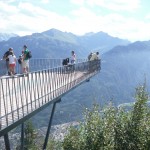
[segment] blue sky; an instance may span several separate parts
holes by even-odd
[[[107,33],[112,36],[130,40],[131,41],[135,41],[139,40],[142,41],[146,40],[150,40],[150,10],[149,12],[150,0],[0,0],[0,33],[15,33],[21,36],[24,35],[28,35],[37,32],[42,32],[54,28],[63,31],[67,32],[71,32],[78,35],[82,35],[89,32],[97,32],[102,31]]]

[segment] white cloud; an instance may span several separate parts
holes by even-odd
[[[71,3],[81,5],[85,4],[85,3],[92,7],[97,6],[106,8],[111,10],[118,11],[122,10],[127,11],[134,11],[140,7],[141,0],[71,0]]]
[[[17,0],[0,0],[0,2],[11,3],[11,2],[15,2]]]
[[[103,31],[107,32],[112,35],[118,37],[131,40],[132,41],[141,40],[143,40],[141,39],[146,40],[150,39],[150,31],[146,31],[148,26],[148,24],[143,22],[141,22],[132,18],[128,18],[128,19],[122,17],[122,20],[120,16],[120,21],[118,21],[117,16],[115,19],[111,19],[112,18],[111,16],[108,16],[109,20],[108,25],[104,26],[104,27]],[[115,17],[113,15],[113,17],[113,18]],[[107,18],[106,20],[108,20]]]
[[[108,0],[87,0],[87,3],[91,6],[96,6],[94,5],[106,8],[111,10],[120,11],[120,10],[133,11],[140,7],[140,0],[110,0],[112,1]]]
[[[50,0],[42,0],[41,2],[46,4],[50,2]]]
[[[7,33],[8,32],[12,32],[21,35],[34,33],[32,32],[41,32],[47,30],[51,28],[55,28],[62,29],[68,21],[67,17],[63,17],[53,12],[48,11],[36,6],[34,6],[30,3],[20,3],[17,7],[13,6],[9,6],[8,4],[0,3],[1,7],[0,18],[0,23],[1,21],[0,27],[0,31],[3,32]],[[63,27],[62,25],[63,23]]]
[[[145,16],[145,20],[146,19],[150,20],[150,14],[148,14]]]
[[[69,1],[73,4],[79,5],[83,5],[85,0],[71,0]]]
[[[71,21],[73,22],[72,29],[76,34],[83,34],[87,32],[93,31],[93,32],[97,31],[98,27],[100,32],[101,28],[100,27],[102,24],[102,17],[100,16],[96,16],[94,13],[87,9],[83,7],[82,8],[78,9],[80,10],[72,11],[73,16],[74,14],[74,19]]]
[[[16,6],[10,5],[1,1],[0,2],[1,9],[0,14],[0,30],[1,32],[10,33],[15,33],[20,35],[24,35],[31,34],[34,32],[40,32],[48,30],[52,28],[55,28],[60,30],[63,31],[71,32],[76,34],[81,35],[88,32],[97,32],[102,31],[114,36],[134,41],[137,40],[149,40],[150,38],[150,31],[149,29],[150,23],[149,21],[145,22],[142,22],[130,17],[127,18],[121,15],[122,14],[113,13],[105,15],[93,13],[95,12],[83,6],[76,10],[72,10],[72,12],[68,12],[72,15],[70,18],[66,16],[62,16],[54,12],[43,9],[40,7],[31,4],[26,2],[27,3],[20,2],[18,6]]]
[[[128,39],[132,41],[139,40],[149,40],[150,38],[150,31],[148,25],[149,27],[150,23],[139,20],[134,19],[136,18],[129,17],[127,18],[121,15],[122,14],[113,13],[106,15],[96,14],[89,10],[83,7],[78,10],[72,12],[73,15],[75,16],[73,22],[72,31],[77,34],[82,34],[86,33],[90,31],[95,32],[103,31],[113,36],[119,37],[121,38]]]

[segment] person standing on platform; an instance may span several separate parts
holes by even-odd
[[[74,71],[75,69],[76,57],[76,55],[74,51],[71,51],[71,57],[70,61],[71,65],[71,70]]]
[[[15,71],[16,61],[16,57],[13,52],[14,51],[11,51],[8,56],[9,62],[9,69],[11,77],[13,75],[15,75]]]
[[[29,51],[26,45],[24,45],[23,48],[23,62],[22,60],[23,73],[28,73],[29,71],[29,60],[28,55]]]
[[[10,75],[9,66],[9,58],[8,57],[11,51],[12,53],[13,49],[14,48],[9,48],[9,50],[5,52],[4,56],[3,57],[3,58],[6,62],[7,74]]]
[[[90,55],[88,56],[89,66],[89,71],[93,71],[93,69],[95,66],[95,60],[99,60],[100,59],[99,52],[94,52],[90,53]]]
[[[71,64],[75,64],[76,62],[76,55],[74,51],[72,51],[71,54]]]

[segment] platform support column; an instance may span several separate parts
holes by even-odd
[[[56,103],[60,102],[61,100],[60,98],[59,100],[53,103],[53,105],[50,117],[48,126],[46,135],[43,147],[43,150],[46,150],[47,145],[49,136],[52,123],[53,118],[56,105]]]
[[[24,121],[21,125],[21,150],[24,150]]]
[[[10,146],[8,134],[7,132],[4,136],[4,138],[5,146],[6,150],[10,150]]]

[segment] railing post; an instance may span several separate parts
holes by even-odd
[[[8,134],[7,132],[4,136],[4,138],[5,146],[6,150],[10,150],[10,146]]]
[[[24,121],[21,125],[21,150],[24,150]]]
[[[61,100],[60,98],[58,101],[54,102],[51,113],[49,122],[46,135],[43,147],[43,150],[46,150],[47,145],[49,136],[52,123],[53,118],[56,105],[56,103],[60,102]]]

